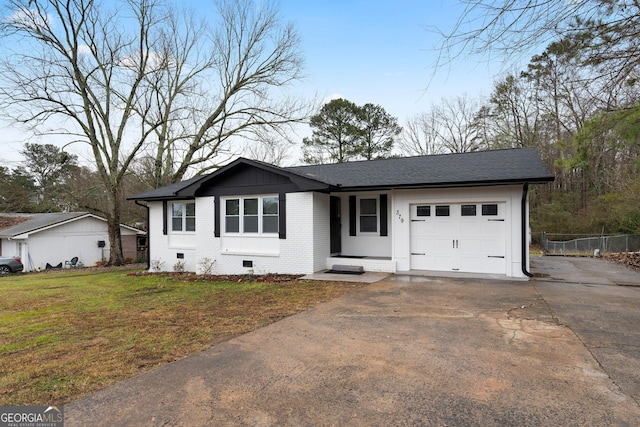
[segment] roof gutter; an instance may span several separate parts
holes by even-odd
[[[530,277],[534,276],[527,269],[527,255],[528,251],[527,242],[527,207],[528,187],[528,183],[524,183],[523,187],[523,191],[521,205],[521,244],[522,246],[521,251],[522,259],[521,264],[522,272],[525,276]]]
[[[134,200],[134,203],[139,206],[144,207],[146,210],[146,216],[147,230],[148,230],[146,234],[147,244],[146,252],[147,252],[146,256],[147,260],[146,270],[150,270],[150,234],[149,230],[150,230],[149,226],[150,220],[150,210],[148,205],[140,203],[138,200]]]

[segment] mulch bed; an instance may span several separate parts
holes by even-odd
[[[151,272],[145,271],[143,272],[132,272],[127,275],[132,276],[163,276],[185,282],[194,282],[198,281],[213,282],[232,282],[236,283],[247,282],[275,282],[277,283],[293,281],[303,276],[303,275],[270,274],[264,275],[252,275],[248,274],[244,275],[198,275],[188,272]]]
[[[249,282],[270,282],[279,283],[293,281],[298,279],[304,275],[277,274],[255,275],[248,274],[242,275],[197,275],[192,272],[151,272],[146,270],[146,264],[129,264],[122,266],[98,266],[74,268],[57,268],[27,273],[30,274],[51,274],[69,272],[101,272],[139,270],[144,271],[131,271],[126,275],[131,276],[163,276],[172,279],[184,282],[194,282],[198,281],[213,282],[232,282],[236,283]]]

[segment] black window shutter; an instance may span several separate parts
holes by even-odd
[[[356,206],[356,196],[349,196],[349,236],[356,236],[357,227]]]
[[[279,193],[279,217],[278,219],[279,223],[278,227],[279,231],[279,239],[286,239],[286,193]]]
[[[221,231],[221,226],[220,228],[221,222],[221,208],[220,206],[221,202],[221,198],[217,196],[214,196],[214,237],[220,237]]]
[[[167,202],[166,200],[162,202],[163,214],[163,235],[167,235],[167,229],[168,215],[168,211]]]
[[[387,194],[381,194],[380,197],[380,236],[388,236],[388,217]]]

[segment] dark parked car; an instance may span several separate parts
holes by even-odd
[[[20,258],[16,257],[4,257],[0,256],[0,274],[4,274],[23,271],[24,267],[22,263]]]

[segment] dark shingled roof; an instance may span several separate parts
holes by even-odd
[[[157,199],[170,198],[176,195],[177,192],[202,179],[207,176],[197,176],[186,180],[165,186],[132,196],[127,199],[134,200],[153,200]]]
[[[440,155],[409,157],[317,165],[300,166],[281,168],[250,160],[242,159],[236,160],[233,164],[244,161],[256,165],[261,165],[277,172],[290,173],[329,185],[335,191],[399,188],[418,188],[508,184],[513,183],[553,182],[554,177],[546,167],[534,148],[523,148]],[[163,187],[130,197],[134,200],[158,200],[178,197],[177,193],[193,184],[194,192],[199,181],[221,172],[233,165],[228,165],[210,175],[196,177],[189,180]]]
[[[351,189],[376,187],[381,188],[434,187],[504,183],[537,182],[549,182],[554,178],[543,163],[535,150],[531,148],[463,153],[399,158],[320,165],[292,167],[287,170],[334,185]]]

